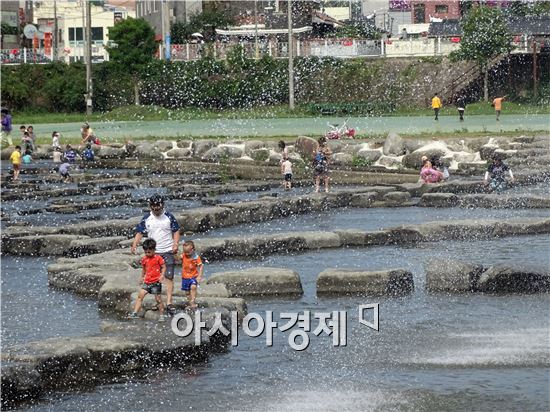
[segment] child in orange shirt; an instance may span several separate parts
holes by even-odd
[[[143,243],[143,247],[145,254],[141,261],[142,267],[142,273],[139,284],[142,286],[135,304],[133,312],[128,317],[133,319],[138,317],[138,313],[141,308],[143,299],[147,293],[155,294],[155,299],[158,305],[160,314],[159,321],[164,321],[164,307],[161,296],[162,288],[166,266],[163,258],[155,253],[156,247],[156,242],[152,239],[146,239]]]
[[[188,297],[189,308],[194,310],[198,307],[195,301],[196,297],[197,284],[202,281],[203,271],[203,264],[200,257],[195,250],[195,246],[193,241],[188,241],[183,244],[182,265],[182,285],[181,289],[187,293]]]

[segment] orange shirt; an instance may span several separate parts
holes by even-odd
[[[502,100],[503,102],[504,98],[495,98],[493,101],[493,103],[495,110],[499,110],[500,112],[502,105]]]
[[[187,257],[184,252],[182,255],[182,278],[189,279],[198,277],[198,268],[202,265],[202,261],[199,255],[195,253],[192,257]]]
[[[161,275],[161,267],[165,263],[163,258],[159,255],[155,255],[151,257],[144,256],[141,261],[142,266],[145,270],[144,283],[149,284],[159,282]]]

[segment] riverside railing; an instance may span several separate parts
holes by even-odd
[[[304,56],[333,57],[343,58],[364,57],[404,57],[427,56],[445,56],[460,48],[460,43],[456,38],[430,37],[404,39],[392,38],[381,40],[351,39],[320,39],[294,40],[293,48],[295,57]],[[242,47],[244,55],[248,58],[256,58],[256,47],[254,41],[232,42],[217,41],[212,43],[192,43],[171,45],[171,61],[190,61],[197,60],[206,55],[210,55],[217,59],[224,60],[232,48],[238,45]],[[47,52],[43,49],[36,49],[24,48],[22,49],[4,49],[0,51],[2,64],[41,63],[47,63],[53,60],[51,49]],[[288,42],[271,40],[258,42],[258,58],[266,55],[276,58],[288,58]],[[532,53],[532,40],[515,38],[512,44],[514,47],[513,54]],[[60,56],[59,60],[68,60],[66,55]],[[101,62],[94,55],[94,62]]]

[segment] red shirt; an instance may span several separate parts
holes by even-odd
[[[141,261],[142,266],[145,270],[144,283],[149,284],[159,282],[161,275],[161,268],[164,263],[164,259],[159,255],[155,255],[151,257],[144,256]]]

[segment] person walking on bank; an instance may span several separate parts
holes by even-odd
[[[459,119],[461,123],[462,122],[464,121],[464,114],[466,105],[465,100],[465,99],[463,96],[459,96],[456,100],[456,104],[459,115]]]
[[[440,109],[442,106],[441,101],[437,94],[438,93],[435,93],[432,99],[431,106],[434,111],[435,117],[434,121],[438,121],[438,117]]]
[[[138,246],[144,234],[156,241],[156,252],[163,258],[166,265],[165,281],[166,285],[167,303],[167,312],[172,315],[175,310],[173,303],[173,287],[175,256],[178,252],[180,237],[180,227],[175,217],[169,212],[164,209],[164,199],[158,195],[153,195],[149,200],[150,211],[145,214],[140,222],[135,229],[136,233],[131,248],[131,252],[135,254]]]
[[[9,146],[13,146],[13,141],[11,137],[12,125],[12,117],[10,114],[8,109],[3,108],[1,111],[1,134],[2,138],[1,141],[6,141]]]
[[[500,97],[495,97],[495,98],[492,103],[493,108],[494,106],[496,116],[496,120],[499,121],[500,116],[502,108],[502,102],[505,100],[506,96],[507,95]]]

